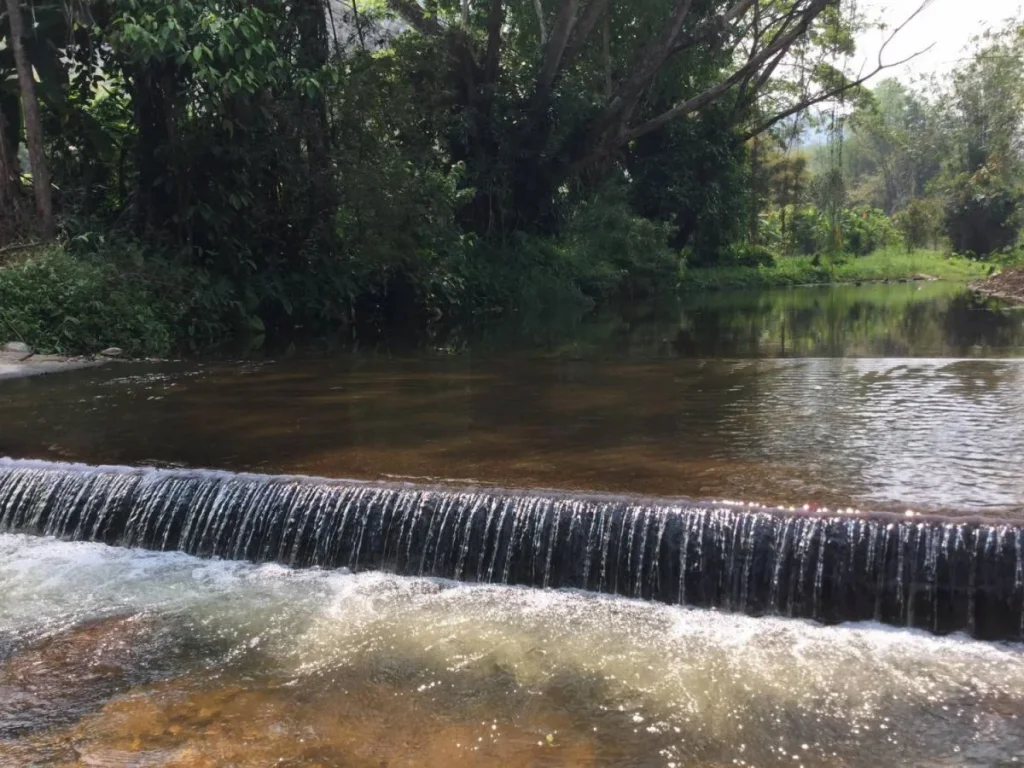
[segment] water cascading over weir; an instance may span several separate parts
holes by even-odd
[[[388,570],[399,574],[550,588],[571,588],[738,612],[810,618],[826,623],[872,620],[942,633],[964,631],[983,639],[1024,640],[1024,526],[978,520],[811,513],[721,504],[538,491],[435,487],[191,470],[89,466],[0,459],[0,530],[215,557],[309,567]]]

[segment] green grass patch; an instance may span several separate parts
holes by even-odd
[[[686,270],[681,281],[682,290],[710,290],[744,288],[759,288],[817,284],[907,280],[923,275],[951,281],[967,281],[987,276],[992,265],[934,251],[921,250],[910,253],[898,249],[880,250],[864,257],[821,258],[819,264],[815,266],[813,257],[780,257],[774,265],[757,267],[727,266]]]

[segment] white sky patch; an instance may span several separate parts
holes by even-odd
[[[1022,14],[1022,0],[935,0],[932,4],[895,37],[886,49],[883,61],[890,62],[901,60],[934,43],[932,50],[905,65],[882,73],[875,78],[895,77],[908,84],[923,76],[946,73],[963,60],[971,38],[987,29],[1000,29],[1006,20]],[[907,19],[920,4],[921,0],[859,0],[859,9],[870,19],[884,21],[889,27],[889,31],[869,30],[858,37],[856,55],[850,63],[852,72],[869,71],[876,66],[879,49],[891,30]]]

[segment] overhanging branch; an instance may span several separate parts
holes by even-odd
[[[772,43],[750,58],[748,62],[724,81],[679,105],[644,123],[627,131],[616,138],[615,143],[620,145],[653,132],[673,121],[698,110],[719,99],[752,72],[758,70],[777,55],[786,51],[806,32],[812,21],[824,11],[830,0],[814,0],[808,7],[801,19],[788,33],[778,36]]]
[[[420,33],[426,35],[435,36],[444,33],[444,28],[435,16],[429,16],[421,5],[415,0],[387,0],[387,7]]]
[[[884,70],[903,65],[931,50],[935,46],[933,44],[901,60],[887,64],[880,64],[869,73],[842,85],[816,94],[801,101],[763,121],[744,133],[744,140],[748,140],[768,130],[778,123],[816,104],[833,99],[852,89],[860,86]]]

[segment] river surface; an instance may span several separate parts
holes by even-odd
[[[205,766],[735,766],[1011,766],[1024,757],[1024,652],[1019,645],[977,642],[867,624],[826,627],[792,619],[754,618],[573,592],[449,583],[443,580],[235,563],[6,534],[0,537],[0,765]],[[672,306],[581,318],[513,318],[398,344],[313,344],[216,360],[117,364],[47,379],[0,381],[0,455],[95,463],[179,465],[366,478],[403,477],[784,503],[929,510],[1013,518],[1024,516],[1024,313],[973,299],[959,287],[937,283],[715,295]]]
[[[54,378],[0,383],[0,455],[98,463],[147,463],[361,478],[402,477],[763,502],[1018,517],[1024,513],[1024,315],[976,300],[957,285],[930,283],[715,295],[657,311],[596,317],[569,324],[529,318],[425,339],[419,345],[313,346],[226,363],[210,361],[113,365]]]

